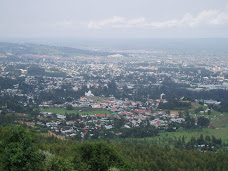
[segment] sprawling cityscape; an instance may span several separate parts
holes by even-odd
[[[58,47],[41,46],[17,44],[11,44],[11,47],[2,43],[1,52],[2,56],[1,73],[1,94],[17,100],[15,105],[12,101],[2,105],[2,112],[9,112],[17,115],[21,118],[18,122],[32,126],[42,131],[62,138],[92,139],[120,137],[146,137],[158,135],[158,132],[170,131],[174,131],[188,127],[213,126],[208,123],[199,124],[199,116],[212,121],[217,117],[210,115],[211,110],[219,108],[226,102],[228,85],[228,62],[225,55],[220,63],[216,62],[218,57],[202,56],[200,60],[193,56],[188,55],[183,57],[175,56],[164,51],[157,52],[143,51],[134,51],[134,53],[128,51],[117,52],[103,56],[94,55],[84,56],[80,55],[76,56],[68,56],[40,55],[44,47],[50,51],[54,48],[58,50]],[[194,119],[194,123],[188,124],[186,116],[187,110],[191,110],[188,116]],[[29,52],[34,48],[41,48],[33,54],[26,53],[26,48]],[[153,131],[149,133],[142,131],[144,129]],[[140,134],[135,134],[135,129],[140,132]],[[197,116],[198,113],[202,114]],[[16,113],[22,113],[22,115]]]
[[[210,0],[139,0],[100,0],[94,1],[86,0],[82,1],[68,0],[41,0],[37,1],[21,0],[0,0],[0,158],[0,171],[138,171],[228,171],[228,5],[227,0],[214,1]]]

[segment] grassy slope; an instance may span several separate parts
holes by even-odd
[[[204,137],[208,135],[209,137],[214,136],[217,138],[221,138],[223,143],[228,143],[228,129],[221,129],[203,128],[205,129],[200,129],[185,131],[171,132],[167,132],[159,133],[159,136],[154,137],[142,138],[134,138],[129,140],[146,141],[150,143],[162,146],[169,145],[174,146],[174,143],[180,138],[181,140],[184,135],[185,142],[188,142],[191,138],[192,137],[199,138],[202,133],[204,136]]]
[[[162,140],[163,140],[171,138],[177,138],[185,136],[185,140],[189,141],[191,138],[192,137],[200,137],[201,134],[205,135],[204,136],[208,135],[210,136],[214,135],[216,138],[220,138],[224,141],[222,142],[228,142],[228,130],[224,129],[215,129],[210,128],[206,128],[202,129],[199,129],[187,131],[171,132],[160,133],[160,136],[155,138]]]

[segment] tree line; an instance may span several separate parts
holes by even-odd
[[[0,146],[0,170],[40,170],[44,171],[61,170],[69,171],[70,170],[111,170],[228,170],[228,152],[219,152],[217,153],[208,151],[207,153],[203,153],[196,150],[175,148],[168,146],[164,146],[164,147],[152,144],[145,141],[130,140],[112,141],[85,141],[60,140],[53,137],[44,137],[32,130],[25,129],[21,126],[16,125],[14,126],[0,127],[0,137],[1,141]],[[201,144],[207,142],[219,144],[221,140],[211,137],[201,137],[195,141]]]

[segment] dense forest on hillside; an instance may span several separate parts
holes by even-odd
[[[89,142],[66,140],[60,140],[53,137],[44,137],[31,130],[26,129],[21,126],[15,126],[0,127],[0,164],[1,170],[80,170],[228,170],[228,156],[227,152],[221,152],[217,153],[208,151],[200,152],[196,150],[187,150],[183,148],[172,148],[169,146],[162,147],[150,144],[144,141],[138,141],[124,140],[115,142],[111,141],[103,142],[105,141],[97,141]]]

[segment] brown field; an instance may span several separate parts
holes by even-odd
[[[211,123],[212,126],[216,127],[216,129],[228,129],[228,118],[222,118],[224,119],[219,119],[214,121],[214,122]]]

